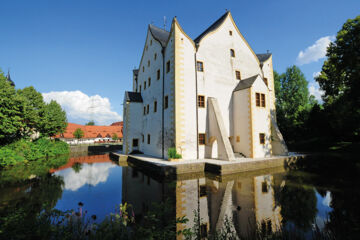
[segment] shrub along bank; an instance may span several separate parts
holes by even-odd
[[[65,142],[59,141],[53,141],[46,138],[40,138],[34,141],[30,141],[23,139],[17,141],[7,145],[0,147],[0,168],[8,166],[15,165],[19,163],[26,163],[34,161],[39,161],[48,158],[50,159],[57,156],[64,155],[69,153],[69,146]]]

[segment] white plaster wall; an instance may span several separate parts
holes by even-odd
[[[253,84],[251,88],[252,100],[252,106],[253,104],[252,113],[253,145],[254,153],[253,157],[256,158],[262,157],[271,156],[271,131],[270,127],[271,121],[270,115],[269,96],[269,92],[267,87],[261,78],[259,77]],[[256,107],[256,95],[255,97],[256,92],[265,94],[266,102],[266,107]],[[260,144],[260,140],[259,135],[261,133],[265,133],[265,144]]]
[[[274,80],[273,71],[272,56],[270,56],[270,58],[266,61],[263,64],[262,70],[263,70],[264,77],[268,79],[268,86],[270,93],[271,98],[269,99],[270,101],[270,109],[275,111],[275,95]],[[275,115],[276,117],[276,114]]]
[[[142,112],[141,112],[143,105],[142,103],[132,102],[127,104],[128,112],[128,122],[127,120],[128,125],[126,127],[127,136],[129,147],[129,153],[134,150],[132,146],[132,140],[135,138],[139,139],[139,145],[138,150],[141,150],[143,142],[142,144],[141,140],[142,136],[141,137],[143,125],[142,127],[143,122],[138,120],[142,118]]]
[[[251,143],[250,138],[251,134],[250,129],[250,120],[249,89],[244,89],[233,93],[234,95],[233,102],[234,100],[233,109],[233,136],[232,140],[234,152],[241,153],[245,155],[246,157],[250,157],[251,153]],[[236,141],[237,136],[240,136],[240,142]]]
[[[210,33],[204,38],[200,42],[197,54],[197,60],[203,62],[204,66],[204,72],[197,72],[198,82],[198,94],[206,97],[214,97],[218,100],[228,136],[231,136],[232,128],[232,92],[238,83],[235,76],[235,71],[240,70],[242,79],[250,77],[262,73],[256,57],[239,34],[229,17],[228,17],[218,29],[212,33]],[[199,134],[205,130],[206,119],[206,115],[203,110],[199,110]],[[230,57],[230,49],[235,49],[235,58]],[[205,157],[201,147],[200,158]],[[230,30],[233,32],[232,36],[228,35]]]
[[[176,31],[178,44],[176,49],[177,61],[176,65],[179,69],[179,73],[175,81],[179,81],[179,89],[175,90],[180,92],[180,97],[176,107],[180,108],[180,118],[176,118],[178,122],[176,130],[176,134],[181,134],[180,139],[182,140],[176,145],[181,147],[177,150],[182,154],[183,159],[197,159],[197,152],[196,145],[197,147],[196,124],[196,97],[195,64],[194,56],[195,50],[191,40],[181,31],[179,27],[176,27]]]

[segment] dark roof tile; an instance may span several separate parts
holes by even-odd
[[[258,75],[257,75],[241,80],[240,81],[234,90],[234,92],[237,91],[244,89],[250,88],[258,77],[260,76]]]
[[[256,55],[260,62],[264,62],[269,59],[272,54],[271,53],[268,53],[264,54],[256,54]]]
[[[141,94],[142,93],[135,92],[131,92],[127,91],[125,92],[126,100],[126,101],[131,102],[143,102],[143,100]]]
[[[164,47],[165,47],[170,34],[168,31],[162,29],[155,26],[151,24],[150,23],[149,28],[154,38],[160,42],[163,48]]]
[[[223,23],[226,18],[230,12],[228,11],[223,15],[209,27],[202,33],[196,38],[194,40],[195,43],[199,43],[203,37],[209,33],[210,32],[214,30]]]

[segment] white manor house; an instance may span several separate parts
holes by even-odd
[[[275,97],[272,58],[271,53],[261,54],[255,54],[235,24],[230,12],[227,12],[195,39],[191,39],[183,30],[175,17],[172,22],[170,32],[149,24],[144,48],[139,67],[133,71],[133,90],[125,92],[123,115],[124,122],[123,131],[123,153],[128,154],[139,151],[147,155],[159,158],[168,159],[168,148],[175,147],[184,160],[207,159],[233,160],[240,157],[255,158],[269,157],[275,155],[287,155],[287,148],[276,123]]]

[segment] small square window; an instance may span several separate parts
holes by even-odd
[[[148,134],[147,137],[147,144],[150,144],[150,134]]]
[[[232,31],[230,29],[229,34],[231,37],[232,35]]]
[[[268,185],[266,181],[262,182],[262,191],[263,193],[267,193],[268,191]]]
[[[170,72],[170,62],[169,60],[166,64],[166,73]]]
[[[168,107],[168,96],[165,96],[164,101],[164,109],[167,109]]]
[[[138,139],[133,139],[132,146],[134,147],[138,147]]]
[[[204,71],[203,64],[203,62],[199,61],[197,61],[197,71],[202,72]]]
[[[235,53],[234,49],[230,49],[230,53],[231,57],[235,57]]]
[[[157,72],[157,80],[161,79],[160,78],[160,69],[158,69]]]
[[[236,79],[239,80],[241,80],[241,75],[240,71],[235,71],[236,75]]]
[[[151,83],[151,78],[149,76],[148,81],[148,87],[150,87]]]
[[[157,54],[155,52],[154,56],[154,60],[158,59],[157,58]]]
[[[154,101],[154,112],[157,112],[157,101]]]
[[[260,144],[265,144],[265,134],[263,133],[261,133],[260,132],[259,137]]]
[[[205,133],[199,133],[198,137],[199,145],[205,145],[205,135],[206,137]]]
[[[267,78],[263,78],[265,84],[268,86],[268,79]]]
[[[200,188],[199,192],[200,190],[200,197],[206,196],[207,195],[206,190],[206,185],[201,185]]]
[[[198,107],[203,108],[205,107],[205,96],[199,95],[198,96]]]

